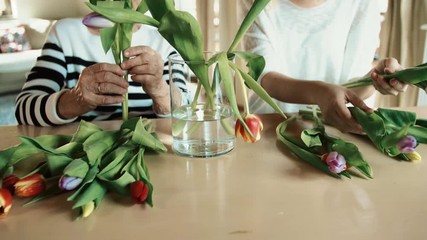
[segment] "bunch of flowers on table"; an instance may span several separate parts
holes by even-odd
[[[8,213],[12,205],[12,195],[23,198],[32,198],[26,204],[33,203],[60,194],[70,194],[66,201],[74,201],[73,209],[80,209],[78,217],[87,217],[99,206],[108,191],[113,191],[130,198],[136,203],[146,203],[153,206],[152,194],[153,190],[147,165],[144,160],[144,152],[151,150],[165,152],[166,148],[159,140],[153,131],[152,121],[140,118],[133,118],[122,123],[120,130],[114,131],[106,131],[91,123],[81,121],[77,131],[72,135],[44,135],[34,138],[21,136],[21,144],[0,151],[0,175],[1,179],[0,202],[0,214],[4,216]],[[33,169],[24,173],[15,167],[24,160],[28,164],[33,165]]]
[[[371,113],[367,113],[355,107],[349,107],[352,114],[362,127],[371,141],[377,148],[377,149],[391,157],[402,160],[406,160],[410,161],[421,160],[421,156],[415,151],[419,143],[427,143],[427,119],[418,119],[414,112],[380,108]]]
[[[373,178],[373,173],[369,164],[364,160],[362,155],[354,144],[335,137],[331,136],[326,133],[325,128],[320,118],[319,119],[314,111],[312,119],[314,119],[314,127],[303,129],[299,135],[292,133],[288,130],[289,125],[300,120],[297,115],[289,118],[277,126],[276,130],[277,138],[293,153],[302,160],[310,164],[316,168],[334,177],[339,178],[343,176],[351,178],[351,169],[356,169],[365,176],[369,178]]]
[[[116,45],[117,35],[122,37],[132,35],[129,28],[125,31],[121,30],[122,25],[126,26],[138,23],[150,25],[157,28],[159,33],[173,46],[185,61],[189,63],[189,69],[197,76],[198,82],[197,90],[193,102],[199,97],[203,89],[207,99],[207,107],[215,106],[214,100],[215,88],[220,87],[224,89],[234,114],[238,121],[235,128],[235,136],[242,136],[245,141],[254,142],[260,139],[260,133],[262,129],[262,124],[260,119],[249,112],[246,90],[246,86],[250,88],[284,117],[287,117],[278,106],[256,80],[261,73],[265,65],[264,57],[255,54],[235,50],[241,39],[259,14],[271,0],[255,0],[251,9],[243,21],[235,37],[228,50],[219,52],[205,60],[205,49],[203,45],[201,28],[199,23],[190,13],[175,9],[174,0],[143,0],[135,10],[132,9],[130,0],[118,1],[91,0],[87,5],[95,12],[87,16],[86,25],[90,22],[101,28],[100,33],[105,52]],[[244,112],[240,113],[235,93],[233,73],[242,88],[244,97]],[[208,78],[208,67],[217,61],[215,69],[215,73],[220,79],[220,86],[211,85]],[[247,72],[234,62],[236,58],[240,58],[246,62]],[[112,51],[121,52],[124,48],[117,49]],[[149,11],[152,17],[144,14]],[[125,3],[121,5],[117,2]],[[109,22],[112,24],[104,24]]]

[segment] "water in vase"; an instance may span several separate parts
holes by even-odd
[[[231,108],[227,105],[220,105],[208,108],[203,105],[198,105],[193,109],[189,104],[175,109],[172,115],[172,128],[173,142],[172,149],[179,154],[194,157],[210,157],[220,155],[229,152],[234,148],[235,142],[234,129],[235,119]]]

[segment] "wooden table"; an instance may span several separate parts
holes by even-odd
[[[19,206],[25,201],[16,199],[9,215],[0,221],[0,239],[146,239],[347,239],[397,239],[427,239],[427,179],[427,146],[418,146],[418,152],[426,159],[417,163],[397,161],[380,153],[364,138],[341,133],[328,127],[329,133],[351,141],[357,145],[374,170],[374,179],[357,178],[337,180],[321,172],[292,156],[282,143],[276,140],[275,128],[282,119],[277,115],[262,115],[265,128],[261,141],[254,144],[245,143],[239,138],[235,149],[227,155],[206,159],[193,159],[175,155],[170,149],[170,119],[155,120],[156,128],[162,141],[168,146],[168,152],[163,154],[148,154],[146,158],[154,187],[154,207],[134,205],[130,201],[110,194],[105,198],[100,207],[86,220],[73,221],[75,214],[70,210],[73,203],[64,201],[68,195],[61,195],[27,207]],[[0,127],[0,150],[19,142],[16,135],[70,134],[76,130],[76,124],[62,127],[50,128],[23,126]],[[105,129],[118,129],[120,121],[97,123]],[[409,110],[416,111],[419,117],[427,118],[427,108],[414,108]]]

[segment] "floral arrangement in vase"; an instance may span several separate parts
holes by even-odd
[[[250,88],[279,113],[286,118],[283,112],[256,80],[261,73],[265,65],[263,57],[253,53],[237,51],[235,50],[244,35],[259,14],[269,2],[269,0],[255,0],[250,10],[244,19],[229,48],[225,51],[218,52],[207,59],[202,42],[202,33],[199,23],[190,13],[175,9],[173,0],[143,0],[135,11],[129,8],[114,8],[112,1],[92,0],[87,4],[100,18],[104,18],[110,21],[116,26],[123,24],[146,24],[157,28],[159,32],[177,51],[197,78],[197,89],[191,105],[195,109],[195,103],[202,91],[206,94],[206,106],[213,109],[215,105],[215,91],[221,87],[224,91],[234,115],[238,121],[235,128],[235,135],[243,136],[245,141],[254,142],[258,139],[262,123],[252,124],[261,120],[250,113],[246,97],[246,86]],[[107,52],[116,38],[118,30],[114,27],[101,29],[101,38],[104,48]],[[244,98],[244,110],[242,114],[239,109],[235,92],[233,74],[242,87]],[[214,75],[220,79],[218,83],[211,83],[209,76],[209,68],[212,64],[216,64],[214,68]],[[244,70],[235,62],[236,57],[245,60],[248,71]],[[151,13],[152,18],[144,14],[148,11]],[[105,27],[108,25],[100,24],[99,27]]]

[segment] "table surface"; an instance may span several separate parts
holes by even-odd
[[[427,239],[427,164],[422,161],[415,163],[395,160],[387,157],[375,149],[373,145],[363,137],[345,134],[328,127],[328,133],[355,143],[374,170],[374,179],[370,180],[362,177],[335,179],[315,169],[293,156],[280,141],[276,140],[275,128],[283,119],[276,114],[262,115],[265,129],[261,140],[253,145],[238,139],[234,150],[223,156],[205,159],[178,156],[171,151],[170,119],[154,120],[159,137],[168,147],[168,153],[146,155],[146,161],[152,177],[154,207],[132,204],[130,200],[109,193],[99,207],[88,219],[74,221],[75,213],[71,210],[72,202],[66,202],[66,194],[54,197],[27,207],[22,207],[24,200],[16,199],[9,215],[0,221],[1,239],[180,239],[356,239],[412,239]],[[35,136],[43,134],[72,134],[76,129],[76,123],[66,126],[53,128],[25,126],[1,126],[0,149],[19,143],[17,135]],[[121,121],[97,122],[104,129],[117,129]],[[427,118],[427,108],[412,108],[405,110],[416,111],[419,117]],[[423,156],[427,156],[427,146],[418,146],[418,152]]]

